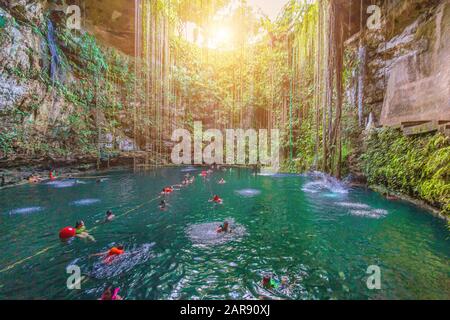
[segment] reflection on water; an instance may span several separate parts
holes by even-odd
[[[257,196],[261,194],[261,191],[256,189],[244,189],[240,190],[237,190],[236,193],[241,196],[246,197],[253,197]]]
[[[26,208],[20,208],[12,210],[8,213],[11,215],[22,214],[27,214],[39,212],[43,210],[43,208],[41,207],[28,207]]]
[[[88,206],[97,203],[101,201],[100,199],[80,199],[82,200],[78,200],[71,202],[71,205],[78,206]]]

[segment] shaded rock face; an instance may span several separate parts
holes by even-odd
[[[382,7],[382,24],[379,30],[364,30],[362,38],[357,35],[347,43],[347,48],[356,61],[361,45],[366,51],[366,56],[364,68],[356,69],[352,77],[352,82],[347,90],[347,101],[356,109],[359,96],[358,91],[361,84],[356,83],[360,72],[365,72],[364,77],[362,101],[364,120],[361,127],[367,124],[369,114],[373,113],[373,118],[376,124],[391,126],[396,126],[404,122],[411,122],[427,120],[450,120],[450,4],[448,0],[405,0],[389,2],[389,8]],[[385,16],[386,11],[390,14]]]
[[[74,109],[72,105],[52,92],[39,78],[47,70],[43,67],[50,57],[45,39],[37,35],[30,27],[14,23],[13,17],[8,13],[0,8],[0,14],[5,18],[7,22],[2,34],[0,49],[0,72],[0,112],[3,128],[7,128],[15,122],[9,116],[14,109],[22,111],[34,111],[22,122],[25,127],[33,122],[33,128],[37,131],[45,133],[48,126],[65,120],[70,112]],[[43,17],[41,13],[34,12],[29,18],[43,24]]]
[[[77,155],[85,155],[87,151],[80,150],[79,139],[80,134],[72,124],[71,119],[73,115],[81,117],[84,107],[79,104],[74,104],[62,91],[45,79],[50,79],[52,55],[49,44],[57,39],[50,39],[48,32],[48,21],[45,17],[45,13],[48,8],[44,1],[12,1],[0,0],[0,14],[3,23],[0,29],[0,142],[0,158],[19,163],[20,158],[29,157],[41,157],[43,152],[52,157],[59,157],[64,153],[68,158]],[[80,82],[70,68],[66,68],[63,77],[57,77],[61,84],[77,86]],[[117,144],[128,150],[135,147],[132,139],[128,137],[117,127],[115,132],[123,142]],[[92,116],[88,114],[82,116],[89,130],[96,131],[90,120],[84,119]],[[102,110],[97,110],[102,124],[106,126],[107,122]],[[10,139],[9,150],[5,152],[4,137]],[[124,118],[128,119],[127,112],[123,109]],[[53,52],[53,56],[58,53]],[[0,167],[5,165],[0,163]]]
[[[46,1],[19,0],[0,0],[0,6],[7,9],[18,19],[24,21],[28,21],[38,25],[43,22],[44,19],[43,10],[46,5]]]
[[[93,34],[105,45],[118,49],[124,53],[131,56],[135,55],[135,1],[131,0],[98,0],[94,1],[84,0],[79,0],[78,2],[83,12],[84,19],[83,24],[86,29]]]
[[[425,120],[450,120],[450,4],[443,2],[437,9],[431,17],[427,20],[422,16],[411,25],[405,29],[401,35],[391,40],[388,44],[391,48],[409,46],[410,50],[388,62],[389,76],[381,117],[381,125],[394,125],[404,122],[409,122]],[[429,29],[430,34],[417,39],[422,29]]]

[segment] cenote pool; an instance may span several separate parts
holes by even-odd
[[[250,170],[238,169],[216,172],[205,182],[193,168],[165,168],[149,172],[114,171],[106,173],[108,178],[99,182],[94,179],[69,180],[16,187],[0,190],[0,299],[98,299],[106,285],[120,286],[120,294],[126,299],[257,299],[264,297],[279,299],[447,299],[450,295],[450,237],[444,222],[407,203],[387,201],[378,194],[361,189],[347,189],[335,181],[321,176],[298,176],[294,175],[254,176]],[[60,228],[74,225],[77,220],[83,220],[97,241],[93,243],[78,239],[65,244],[57,238]],[[188,170],[197,177],[195,183],[167,197],[170,209],[161,212],[156,198],[163,187],[179,183]],[[98,258],[88,258],[91,254],[105,251],[117,244],[124,244],[128,254],[126,258],[105,267]],[[276,279],[287,278],[290,284],[284,290],[266,290],[260,287],[262,275],[271,272]],[[66,267],[78,264],[84,276],[80,290],[68,290]],[[374,264],[381,268],[381,290],[368,290],[366,268]],[[214,231],[207,231],[223,220],[229,220],[238,232],[226,238],[214,239]],[[101,224],[107,210],[111,210],[118,216],[112,223]],[[223,206],[207,202],[214,194],[220,195],[224,201]],[[228,182],[224,186],[216,183],[222,176]]]

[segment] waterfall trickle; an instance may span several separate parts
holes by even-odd
[[[59,80],[59,73],[58,69],[59,65],[59,59],[56,42],[55,41],[55,32],[53,24],[49,19],[48,24],[48,28],[47,41],[51,56],[50,75],[53,85],[55,82],[55,80]]]

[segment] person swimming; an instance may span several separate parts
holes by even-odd
[[[212,198],[214,199],[210,199],[209,202],[214,202],[218,204],[223,204],[223,200],[217,195],[216,195]]]
[[[98,300],[123,300],[123,298],[122,297],[118,295],[118,293],[120,289],[119,288],[115,288],[114,291],[111,286],[108,286],[104,291],[100,299]]]
[[[159,207],[162,211],[166,211],[167,209],[168,204],[167,204],[165,200],[161,200]]]
[[[229,227],[229,223],[228,221],[224,221],[224,223],[222,225],[218,226],[218,227],[216,231],[218,233],[226,233],[231,232],[231,228]]]
[[[78,238],[83,239],[87,239],[91,241],[95,242],[95,238],[88,233],[86,227],[84,223],[85,222],[81,220],[76,222],[75,229],[76,234],[74,235]]]
[[[163,188],[161,193],[162,195],[166,195],[170,194],[174,191],[173,187],[167,187]]]
[[[29,183],[36,184],[34,183],[39,183],[41,180],[38,176],[34,175],[30,175],[28,179]]]
[[[283,276],[281,279],[281,282],[278,289],[281,291],[289,291],[289,280],[287,276]]]
[[[54,175],[54,171],[52,170],[50,170],[49,175],[49,179],[52,181],[56,180],[56,176]]]
[[[279,284],[275,281],[271,275],[267,275],[267,274],[263,276],[262,282],[262,286],[266,289],[274,289],[278,288]]]
[[[222,177],[218,182],[218,184],[226,184],[226,182]]]
[[[105,222],[112,222],[110,221],[114,220],[115,216],[111,210],[108,210],[106,213]]]
[[[90,255],[90,257],[103,256],[104,256],[103,263],[107,264],[111,264],[117,257],[124,254],[125,252],[124,247],[123,245],[120,245],[113,247],[109,250],[104,252],[102,252],[95,254]]]

